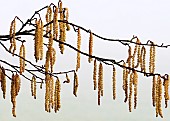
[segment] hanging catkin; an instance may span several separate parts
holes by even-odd
[[[97,81],[96,83],[97,77],[97,67],[96,58],[94,61],[93,76],[93,80],[94,90],[98,89],[97,88]]]
[[[31,82],[31,91],[32,95],[34,98],[35,100],[36,98],[36,80],[35,76],[33,76]]]
[[[90,64],[92,60],[92,57],[91,58],[90,56],[92,56],[93,51],[93,35],[91,31],[90,31],[89,44],[89,59],[88,57],[88,60]]]
[[[141,62],[140,58],[141,54],[140,43],[141,43],[139,39],[137,37],[137,42],[136,40],[137,46],[137,63],[135,67],[136,68],[139,66]]]
[[[158,75],[157,79],[156,92],[156,116],[157,118],[159,114],[163,119],[162,109],[161,105],[162,101],[161,103],[162,99],[162,83],[160,75]]]
[[[46,14],[45,18],[46,16],[46,22],[48,23],[52,21],[52,10],[50,6],[48,6]],[[48,33],[51,33],[52,29],[52,23],[46,26],[46,33],[48,36]]]
[[[155,107],[156,99],[156,85],[157,81],[156,83],[156,78],[157,77],[153,76],[152,83],[152,103],[153,107]]]
[[[24,72],[25,68],[25,59],[24,61],[25,57],[25,47],[23,43],[21,44],[23,45],[21,45],[19,54],[20,58],[19,57],[20,63],[20,74],[22,74]]]
[[[58,37],[58,8],[56,6],[53,16],[53,35],[54,39],[57,39]]]
[[[63,54],[64,50],[64,44],[62,42],[65,42],[66,38],[66,31],[65,26],[66,24],[62,22],[59,22],[59,30],[60,32],[59,39],[61,42],[59,42],[59,46],[61,54]],[[62,6],[62,2],[60,0],[59,5],[60,20],[63,21],[64,19],[64,15]]]
[[[123,66],[123,87],[122,85],[125,95],[124,103],[125,102],[127,102],[128,98],[128,70],[126,68],[126,63],[124,61]]]
[[[134,109],[136,109],[137,105],[137,92],[138,80],[138,76],[137,71],[134,71],[133,79],[134,91]]]
[[[78,77],[75,71],[74,73],[74,78],[73,89],[73,93],[77,98],[77,93],[78,87],[79,83],[78,85]]]
[[[128,67],[132,68],[131,67],[131,64],[132,52],[131,46],[129,46],[128,53],[128,57],[126,63],[128,63]],[[130,73],[130,70],[128,70],[128,73]]]
[[[132,89],[134,77],[134,72],[131,72],[130,76],[129,89],[129,112],[133,111],[132,110]]]
[[[53,110],[54,104],[54,81],[53,76],[50,76],[50,102],[49,100],[50,104],[50,106]]]
[[[55,114],[58,110],[59,112],[60,107],[61,109],[60,98],[60,94],[61,88],[59,79],[58,76],[55,84],[54,100],[54,108]]]
[[[44,89],[46,90],[45,95],[45,111],[50,112],[50,75],[48,74],[46,74],[45,79],[46,88]]]
[[[12,77],[11,86],[11,101],[13,105],[12,109],[12,113],[15,118],[16,116],[16,96],[18,95],[20,88],[20,78],[18,74],[14,75],[13,73]]]
[[[136,44],[134,50],[132,57],[132,68],[135,68],[135,58],[138,48],[138,44]],[[137,43],[137,42],[136,41],[136,43]]]
[[[68,22],[69,14],[69,12],[68,8],[65,8],[65,14],[66,12],[65,18],[66,16],[66,21]],[[70,27],[68,23],[67,23],[66,24],[66,30],[69,31],[70,29]]]
[[[77,59],[76,70],[77,72],[80,67],[80,52],[79,53],[78,51],[80,51],[81,42],[81,37],[80,28],[78,28],[77,41],[77,49],[78,49],[77,54]]]
[[[1,89],[3,93],[3,97],[5,100],[6,96],[6,80],[5,69],[2,67],[0,67],[0,77],[1,75],[0,79],[1,77],[0,83],[1,81]]]
[[[141,51],[140,61],[141,61],[140,65],[141,69],[142,72],[146,72],[146,61],[145,63],[146,59],[146,51],[145,46],[142,46]]]
[[[9,51],[14,55],[16,48],[16,41],[15,37],[16,29],[16,19],[14,18],[15,19],[11,22],[10,29],[10,33],[9,31],[10,37],[10,45],[11,43],[9,50]]]
[[[169,92],[169,76],[168,74],[166,79],[164,79],[164,84],[163,82],[164,88],[164,92],[165,104],[165,108],[169,107],[168,106],[169,94],[168,90]]]
[[[99,65],[98,76],[98,105],[100,105],[100,96],[103,96],[103,67],[101,61]]]
[[[113,64],[113,70],[112,81],[113,85],[112,83],[113,95],[113,100],[117,99],[116,98],[116,70]]]
[[[35,24],[36,23],[35,35],[34,50],[34,54],[36,62],[39,60],[42,60],[43,58],[43,23],[41,19],[37,20],[36,20]]]
[[[150,73],[154,73],[155,69],[155,47],[153,42],[152,41],[150,48],[150,54],[149,67],[149,71]]]

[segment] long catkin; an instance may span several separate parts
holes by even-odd
[[[78,28],[77,39],[77,49],[80,51],[81,42],[81,37],[80,28]],[[76,70],[77,72],[80,67],[80,52],[79,53],[77,50],[77,59]]]
[[[137,92],[138,80],[138,76],[137,71],[134,71],[133,83],[134,87],[134,109],[136,109],[137,105]]]
[[[98,105],[100,105],[100,97],[103,96],[103,67],[101,61],[99,65],[98,78]]]
[[[156,101],[156,85],[157,81],[156,83],[156,78],[157,77],[153,76],[152,83],[152,103],[153,107],[155,107]]]
[[[1,78],[0,76],[1,80],[1,89],[3,93],[3,97],[5,100],[6,96],[6,80],[5,69],[2,67],[0,67],[0,74]]]
[[[97,63],[95,58],[94,62],[93,75],[93,80],[94,90],[98,89],[97,88],[97,81],[96,83],[97,79]]]
[[[133,111],[132,110],[132,89],[134,77],[134,72],[131,72],[130,76],[129,89],[129,112]]]
[[[92,56],[93,50],[93,35],[91,31],[90,31],[89,44],[89,55],[88,62],[91,63],[92,59],[93,58],[89,56]]]
[[[13,57],[16,49],[16,41],[15,37],[16,29],[16,19],[14,18],[15,19],[11,22],[9,36],[10,34],[10,45],[11,43],[9,50],[13,55]]]
[[[165,108],[169,107],[168,106],[169,94],[169,76],[168,74],[166,79],[164,79],[164,84],[163,82],[164,88],[164,94],[165,104]]]
[[[113,64],[113,71],[112,80],[112,84],[113,96],[113,100],[117,99],[116,98],[116,70]]]

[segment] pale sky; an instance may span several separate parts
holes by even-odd
[[[72,83],[68,84],[62,84],[61,89],[61,110],[56,115],[53,111],[50,113],[45,112],[44,107],[44,86],[41,91],[38,84],[37,100],[35,100],[31,97],[30,88],[30,82],[22,78],[22,83],[20,92],[17,98],[17,107],[16,109],[17,117],[13,118],[11,113],[12,105],[10,101],[10,80],[7,80],[7,98],[2,100],[2,92],[0,92],[0,121],[69,121],[111,121],[115,120],[120,121],[161,121],[159,120],[170,121],[170,110],[164,108],[164,98],[162,101],[162,105],[164,118],[163,119],[155,117],[155,108],[152,107],[151,86],[152,77],[147,78],[140,74],[139,73],[138,104],[137,109],[129,113],[128,108],[128,104],[123,103],[124,97],[124,93],[122,89],[122,69],[116,66],[117,72],[117,98],[114,102],[112,99],[111,76],[112,78],[112,67],[104,65],[104,96],[101,100],[101,106],[97,106],[97,91],[93,91],[93,79],[92,81],[93,64],[89,64],[87,57],[81,55],[81,67],[78,72],[79,78],[79,82],[78,97],[74,97],[72,93]],[[169,22],[170,20],[170,13],[169,15],[170,7],[170,0],[88,0],[63,0],[63,6],[69,8],[69,21],[90,30],[95,33],[107,38],[120,39],[130,39],[134,35],[138,36],[142,43],[146,43],[147,40],[151,40],[158,44],[164,43],[165,44],[170,44],[169,40],[170,38],[169,30],[170,26]],[[32,16],[35,11],[51,3],[58,4],[58,0],[1,0],[0,5],[0,34],[8,34],[10,23],[15,16],[17,16],[24,22]],[[94,54],[101,57],[110,58],[118,60],[127,59],[127,47],[117,43],[106,42],[94,37]],[[76,52],[66,46],[64,56],[57,52],[57,59],[55,67],[56,72],[75,69],[76,63]],[[169,55],[170,49],[159,48],[157,49],[156,64],[156,72],[163,74],[166,73],[170,74],[170,65],[169,63],[170,59]],[[33,37],[27,37],[23,37],[27,42],[27,57],[30,61],[34,59],[32,51],[33,47]],[[77,35],[71,27],[71,31],[67,33],[68,35],[66,41],[76,47]],[[83,52],[88,52],[88,42],[89,34],[82,31],[82,43],[81,47]],[[0,51],[2,58],[18,63],[18,58],[12,57],[7,54],[5,56],[2,48]],[[60,76],[61,82],[65,80],[64,76]],[[43,19],[46,10],[41,13]],[[58,42],[54,44],[58,49]],[[72,80],[72,74],[69,74],[69,75]],[[147,51],[147,56],[149,55],[149,51]],[[16,27],[19,28],[20,24]],[[7,46],[9,46],[8,42]]]

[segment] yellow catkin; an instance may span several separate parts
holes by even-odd
[[[49,55],[50,59],[50,62],[51,72],[53,72],[53,66],[55,62],[52,61],[55,61],[53,57],[53,49],[55,52],[55,48],[54,50],[52,46],[53,46],[53,37],[51,33],[49,35],[48,50]]]
[[[1,69],[1,75],[0,73],[1,77],[0,76],[1,80],[1,89],[3,93],[3,97],[5,100],[6,96],[6,79],[5,70],[2,66],[0,69]]]
[[[66,21],[68,22],[69,14],[69,12],[68,8],[65,8],[65,14],[66,12],[65,18],[66,16]],[[66,24],[66,30],[69,31],[70,29],[70,27],[68,23],[67,23]]]
[[[48,6],[46,14],[45,18],[46,16],[46,22],[48,23],[52,21],[52,10],[50,6]],[[48,33],[51,33],[52,29],[52,23],[46,26],[46,33],[48,36]]]
[[[161,104],[162,102],[161,103],[162,99],[162,83],[160,75],[159,75],[157,79],[156,92],[156,117],[158,117],[158,115],[162,117],[163,119],[163,116]]]
[[[60,22],[59,25],[59,30],[60,32],[59,39],[61,42],[59,42],[59,46],[61,54],[63,54],[64,50],[64,44],[62,42],[65,42],[66,38],[66,28],[65,30],[66,25],[65,27],[66,24],[62,22]],[[62,6],[62,2],[60,0],[59,5],[60,20],[63,21],[64,19],[64,15]]]
[[[35,24],[36,23],[35,35],[34,50],[34,54],[36,62],[39,60],[42,60],[43,58],[43,23],[41,19],[37,20],[36,20]]]
[[[91,31],[90,31],[89,44],[89,55],[88,62],[91,63],[92,59],[93,58],[89,56],[92,56],[93,50],[93,35]]]
[[[94,90],[98,89],[97,88],[97,81],[96,83],[97,77],[97,65],[96,60],[95,58],[94,63],[93,76],[93,78]]]
[[[46,90],[45,95],[45,111],[50,112],[50,75],[48,74],[46,74],[45,79],[46,88],[44,89]]]
[[[123,63],[123,89],[125,93],[125,97],[124,102],[127,102],[128,98],[128,70],[126,68],[126,63]]]
[[[73,89],[73,93],[77,98],[77,93],[78,87],[79,83],[78,85],[78,77],[75,71],[74,73],[74,78]]]
[[[19,55],[20,57],[19,61],[20,59],[20,73],[21,75],[24,71],[25,69],[25,59],[24,61],[25,57],[25,47],[23,43],[22,42],[22,46],[21,44]]]
[[[100,96],[103,96],[103,67],[101,61],[99,65],[98,78],[98,105],[100,105]]]
[[[81,42],[81,37],[80,28],[78,28],[77,39],[77,49],[80,51]],[[80,67],[80,52],[79,53],[77,50],[77,59],[76,70],[77,72]]]
[[[44,43],[43,36],[43,31],[44,33],[43,29],[44,25],[43,26],[43,22],[40,18],[39,20],[39,21],[40,26],[39,24],[40,28],[39,32],[40,30],[39,35],[40,36],[39,39],[40,39],[39,42],[40,42],[39,46],[40,60],[44,59],[43,58],[43,41]]]
[[[146,50],[144,46],[142,46],[141,51],[140,61],[141,61],[140,65],[141,69],[142,72],[146,72]]]
[[[140,45],[139,44],[141,43],[139,39],[137,37],[137,42],[136,40],[137,46],[137,63],[135,67],[136,68],[140,65],[141,61],[140,59],[141,53]]]
[[[52,53],[51,64],[51,72],[53,72],[53,68],[56,61],[56,51],[53,47],[52,49]]]
[[[134,77],[134,72],[131,72],[130,76],[129,89],[129,112],[133,111],[132,110],[132,89]]]
[[[10,41],[11,45],[10,46],[9,51],[14,55],[16,48],[16,41],[15,37],[16,29],[16,19],[14,18],[15,19],[11,22],[10,29],[10,33],[9,31],[10,37]]]
[[[50,76],[50,105],[53,110],[54,104],[54,80],[52,76]]]
[[[138,80],[138,76],[137,71],[134,71],[133,83],[134,87],[134,109],[136,109],[137,105],[137,92]]]
[[[150,73],[154,73],[155,69],[155,47],[153,41],[152,44],[150,47],[150,54],[149,67],[149,71]]]
[[[116,70],[113,64],[113,70],[112,81],[113,85],[112,83],[113,95],[113,100],[117,99],[116,98]]]
[[[53,35],[54,39],[57,39],[58,37],[58,8],[56,6],[53,16]]]
[[[132,68],[131,67],[131,64],[132,52],[131,46],[129,46],[128,53],[128,57],[126,63],[128,63],[128,67]],[[128,73],[130,73],[130,70],[128,70]]]
[[[168,90],[169,92],[169,76],[168,74],[166,79],[164,79],[164,84],[163,82],[164,88],[164,92],[165,104],[165,108],[169,107],[168,106],[169,94]]]
[[[31,82],[31,89],[32,95],[34,98],[35,100],[36,98],[36,80],[35,76],[33,76]]]
[[[136,43],[132,57],[132,68],[135,68],[135,57],[137,52],[138,46]]]
[[[152,103],[153,107],[155,107],[156,101],[156,78],[157,77],[153,76],[152,83]]]
[[[45,68],[45,69],[46,74],[49,70],[50,64],[50,54],[48,49],[46,53]]]
[[[54,100],[54,108],[55,114],[58,110],[59,112],[60,107],[61,109],[60,96],[61,88],[59,79],[58,76],[55,84]]]
[[[11,101],[13,105],[12,109],[12,113],[15,118],[16,116],[16,96],[17,96],[20,89],[20,78],[18,74],[14,75],[13,73],[12,77],[11,86]]]

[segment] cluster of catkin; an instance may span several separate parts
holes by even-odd
[[[37,77],[33,76],[31,82],[31,93],[34,98],[35,100],[36,98],[36,78]]]
[[[16,18],[13,18],[15,19],[11,22],[9,36],[10,34],[10,45],[11,43],[9,50],[13,55],[14,55],[16,48],[16,41],[15,37],[16,29]]]
[[[16,116],[16,97],[18,94],[20,90],[21,82],[20,78],[18,74],[13,75],[15,74],[12,75],[11,88],[11,101],[13,105],[12,109],[12,113],[15,118]]]
[[[0,67],[0,77],[1,89],[3,93],[3,97],[5,100],[6,96],[6,79],[5,70],[1,65]]]
[[[20,60],[19,58],[20,62],[20,74],[22,74],[24,72],[25,68],[25,47],[23,43],[22,44],[20,47],[20,51],[19,52]]]
[[[54,109],[55,112],[59,111],[60,107],[61,107],[60,102],[60,90],[61,90],[59,78],[57,77],[56,83],[54,85],[54,80],[52,75],[51,77],[48,73],[45,80],[46,85],[45,100],[45,111],[50,112],[51,112],[51,109]]]

